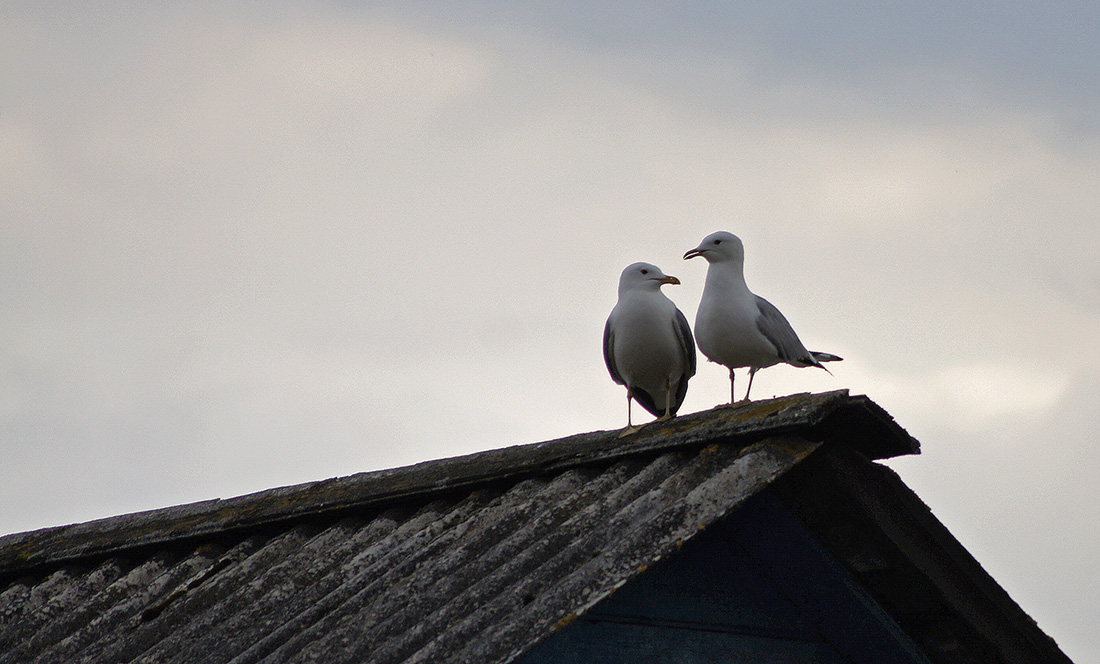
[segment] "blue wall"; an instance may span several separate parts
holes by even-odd
[[[523,664],[625,662],[632,664],[718,662],[855,664],[928,663],[902,631],[775,499],[766,492],[750,499],[730,516],[701,533],[675,554],[659,562],[519,660]]]

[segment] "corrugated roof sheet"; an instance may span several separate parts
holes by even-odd
[[[619,438],[619,430],[588,433],[545,442],[517,446],[397,468],[279,488],[230,499],[208,501],[14,535],[0,537],[0,574],[52,562],[176,540],[225,533],[351,509],[364,509],[492,483],[497,483],[656,451],[727,441],[740,445],[765,436],[792,432],[816,440],[841,439],[873,460],[917,452],[920,446],[883,410],[864,396],[849,397],[845,390],[819,394],[805,394],[698,413],[648,425],[635,435]]]
[[[0,538],[0,664],[95,662],[508,662],[523,653],[810,455],[823,441],[841,439],[873,458],[916,452],[916,442],[868,399],[837,392],[791,397],[695,414],[648,426],[633,436],[618,439],[618,432],[600,432],[264,492]]]

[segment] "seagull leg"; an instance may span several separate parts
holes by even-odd
[[[731,395],[730,403],[732,406],[736,401],[734,391],[735,374],[733,368],[729,368],[729,373],[731,388],[730,397]]]
[[[664,414],[659,417],[657,421],[663,421],[671,419],[671,378],[666,383],[666,404]]]
[[[755,374],[759,367],[749,367],[749,381],[748,386],[745,397],[743,401],[745,402],[749,402],[749,394],[751,390],[752,381]]]
[[[627,395],[628,411],[628,425],[619,435],[620,438],[634,433],[639,429],[632,426],[631,419],[631,406],[633,397],[628,387]]]

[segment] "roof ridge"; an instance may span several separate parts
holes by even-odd
[[[211,536],[357,508],[366,508],[414,497],[419,499],[578,466],[608,463],[616,459],[720,442],[748,444],[763,437],[802,429],[821,440],[837,438],[841,433],[857,441],[857,449],[873,459],[918,452],[919,445],[879,407],[864,396],[850,397],[846,389],[816,394],[802,394],[711,409],[644,426],[634,435],[620,438],[620,430],[590,432],[542,442],[524,444],[409,465],[271,489],[226,499],[214,499],[0,537],[0,574],[6,575],[61,561],[97,556],[179,540]]]

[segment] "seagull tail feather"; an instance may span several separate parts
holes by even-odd
[[[813,361],[812,366],[815,366],[824,370],[831,375],[832,375],[828,368],[823,365],[822,362],[841,361],[843,358],[832,354],[814,351],[810,351],[810,354]]]

